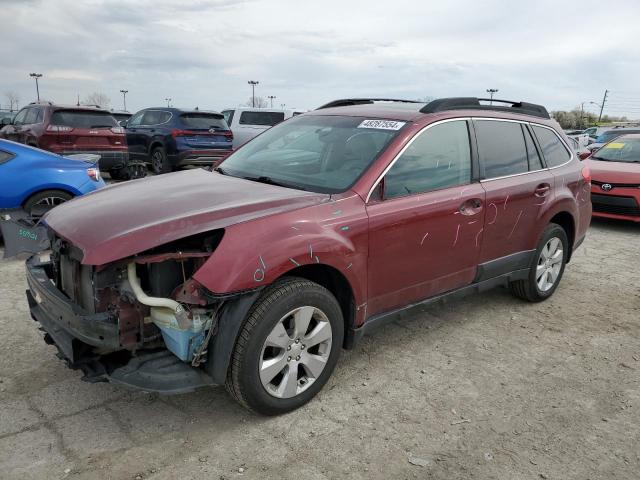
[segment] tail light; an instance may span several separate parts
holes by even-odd
[[[197,132],[187,130],[177,129],[173,129],[171,132],[172,137],[175,138],[181,136],[192,136],[205,135],[209,135],[213,134],[220,135],[233,139],[233,134],[231,131]]]
[[[51,124],[47,126],[46,131],[51,132],[69,132],[73,130],[73,127],[57,125],[51,125]]]
[[[96,181],[96,182],[100,180],[100,172],[99,168],[95,167],[87,169],[87,173],[91,180]]]
[[[591,183],[591,175],[590,170],[588,166],[584,166],[581,171],[583,179],[584,179],[586,183]]]
[[[171,134],[172,137],[175,138],[180,136],[184,136],[193,135],[195,134],[186,130],[176,129],[172,129]]]
[[[113,133],[118,134],[123,134],[125,133],[125,129],[121,127],[113,127],[110,129]]]

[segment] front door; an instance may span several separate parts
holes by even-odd
[[[368,200],[367,211],[369,219],[368,301],[366,315],[370,316],[397,308],[471,283],[475,277],[484,220],[484,190],[478,182],[473,180],[469,130],[466,120],[454,120],[430,125],[412,139],[383,178],[381,198]]]

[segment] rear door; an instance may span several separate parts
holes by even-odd
[[[535,249],[540,233],[540,218],[545,206],[554,193],[554,180],[550,171],[544,167],[527,123],[506,120],[476,119],[474,123],[480,167],[481,183],[486,192],[486,215],[480,259],[484,276],[488,278],[519,269],[528,268],[531,250]]]
[[[404,149],[383,178],[383,197],[370,199],[367,205],[369,220],[368,302],[367,309],[368,316],[397,308],[471,283],[475,277],[484,218],[484,190],[472,174],[472,152],[467,120],[461,119],[431,125],[416,135]]]

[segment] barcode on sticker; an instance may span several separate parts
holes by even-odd
[[[398,130],[404,126],[406,122],[402,122],[389,120],[367,119],[360,123],[357,128],[370,128],[375,129],[394,130]]]

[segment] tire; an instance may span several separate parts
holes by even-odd
[[[165,151],[163,147],[155,147],[152,151],[150,157],[152,168],[155,174],[159,174],[171,172],[172,170],[170,163],[168,159]]]
[[[335,297],[324,287],[305,279],[292,277],[278,281],[266,289],[250,311],[237,339],[227,376],[226,387],[230,394],[247,409],[265,415],[277,415],[297,409],[312,399],[322,388],[330,376],[339,358],[344,332],[344,323],[341,309]],[[319,339],[327,337],[327,332],[331,338],[318,343]]]
[[[67,192],[59,190],[47,190],[37,193],[28,198],[23,205],[23,208],[30,217],[36,219],[40,218],[47,211],[62,203],[63,203],[73,198],[73,195]]]
[[[145,164],[141,163],[133,163],[121,168],[120,168],[109,171],[111,178],[115,180],[127,180],[140,178],[144,178],[147,174],[147,169]]]
[[[545,229],[537,248],[530,269],[528,278],[524,280],[519,280],[511,283],[510,287],[513,294],[522,299],[531,302],[538,302],[543,301],[551,297],[561,281],[568,256],[569,248],[568,240],[565,230],[558,224],[550,223]],[[563,250],[558,253],[558,246]]]

